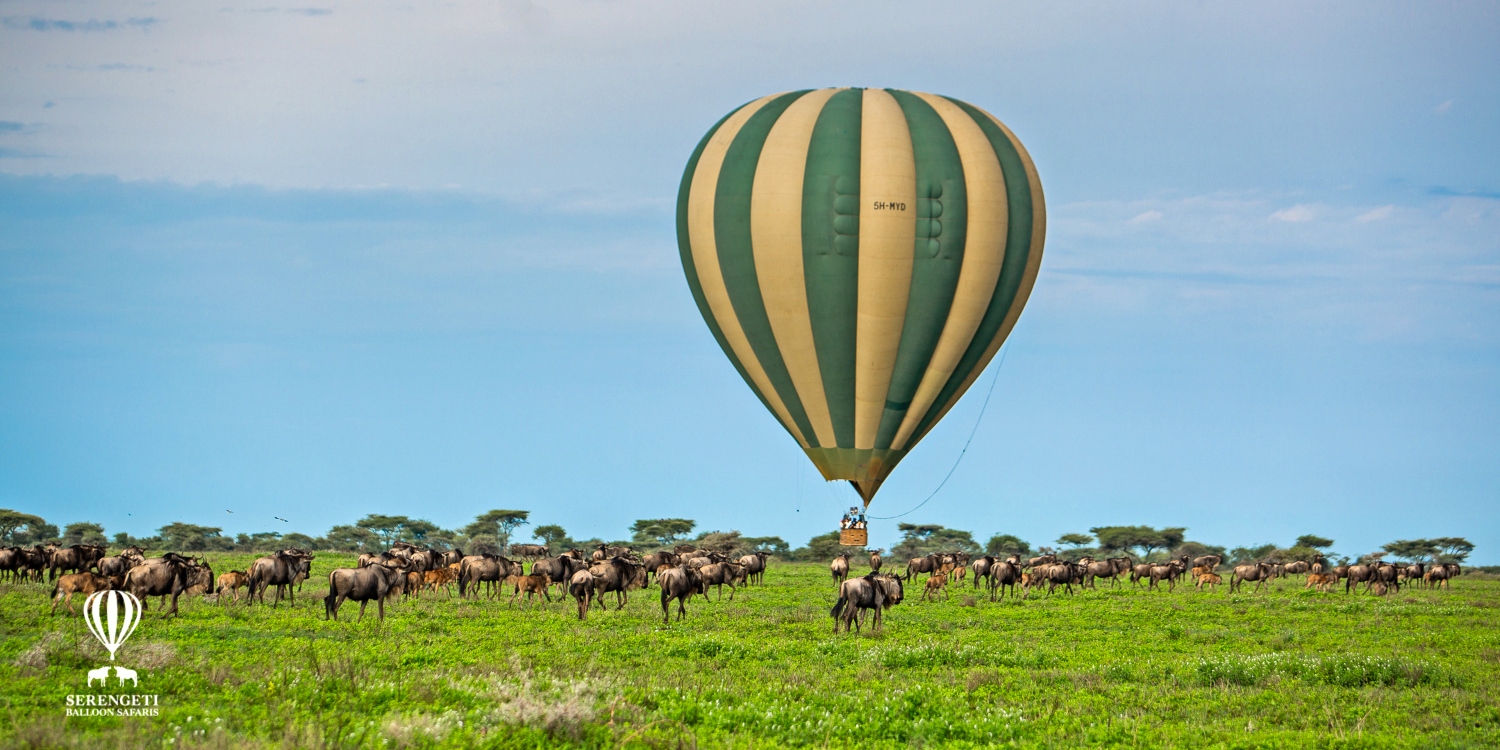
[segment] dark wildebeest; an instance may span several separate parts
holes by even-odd
[[[88,595],[100,591],[111,590],[112,584],[108,577],[88,572],[65,574],[58,579],[51,593],[52,601],[51,613],[55,615],[57,606],[61,602],[65,603],[70,615],[74,614],[71,604],[71,598],[76,593]]]
[[[908,561],[905,576],[905,581],[911,581],[915,573],[924,573],[930,575],[938,571],[941,567],[942,561],[940,555],[931,554],[921,558],[913,558]]]
[[[685,617],[685,602],[700,590],[700,580],[696,571],[685,566],[664,569],[658,572],[658,585],[661,591],[661,604],[665,624],[670,622],[669,611],[669,602],[673,599],[678,600],[679,614],[679,621]]]
[[[492,597],[497,596],[495,589],[500,587],[502,582],[513,576],[520,576],[523,572],[521,564],[492,554],[466,555],[459,563],[458,584],[460,598],[466,597],[472,587],[473,595],[478,599],[480,582],[490,584]],[[548,577],[549,584],[559,582],[558,577],[542,570]],[[536,574],[542,567],[543,563],[534,564],[532,573]]]
[[[1222,564],[1222,556],[1218,555],[1207,555],[1194,558],[1190,561],[1189,568],[1208,567],[1211,571]]]
[[[1375,570],[1373,576],[1372,581],[1381,583],[1399,592],[1400,587],[1399,572],[1398,568],[1394,564],[1382,562],[1375,563]]]
[[[1175,580],[1183,571],[1181,560],[1173,560],[1165,564],[1152,564],[1150,571],[1150,582],[1148,589],[1157,589],[1159,581],[1166,580],[1169,584],[1169,591],[1175,590]]]
[[[510,554],[527,561],[534,562],[539,559],[550,557],[550,550],[546,545],[526,544],[513,544],[508,546]]]
[[[178,597],[186,590],[190,564],[188,560],[175,553],[167,552],[160,558],[150,560],[145,564],[136,567],[127,572],[122,587],[140,600],[143,613],[147,608],[147,596],[171,597],[171,609],[162,616],[178,615]]]
[[[267,556],[256,559],[248,571],[248,589],[247,606],[252,605],[257,598],[264,604],[264,591],[271,586],[276,586],[276,595],[272,606],[278,605],[283,596],[294,602],[291,587],[305,559],[311,559],[297,550],[282,550]]]
[[[722,586],[728,584],[731,588],[731,602],[737,590],[735,584],[739,567],[733,563],[727,562],[723,563],[713,563],[699,568],[700,587],[706,600],[707,598],[707,587],[716,586],[719,600],[722,601]],[[847,576],[847,569],[844,574]]]
[[[1021,580],[1022,570],[1016,559],[1012,558],[1002,561],[995,561],[989,568],[989,584],[992,602],[1003,597],[1007,587],[1013,596],[1015,592],[1015,587]]]
[[[657,573],[658,569],[664,566],[674,566],[679,564],[679,557],[675,553],[664,551],[659,551],[648,554],[644,558],[643,563],[646,569],[648,576],[648,580]]]
[[[883,559],[879,550],[871,551],[869,560],[871,571],[878,573],[883,565]]]
[[[360,619],[361,621],[368,602],[372,600],[377,601],[378,619],[383,622],[384,601],[390,594],[390,580],[386,573],[390,569],[383,565],[369,565],[359,568],[339,568],[329,572],[329,591],[325,598],[325,619],[338,620],[338,611],[345,600],[358,601],[360,605]]]
[[[1283,571],[1287,576],[1304,574],[1310,572],[1310,563],[1298,560],[1288,563],[1284,566]]]
[[[1400,574],[1402,579],[1420,585],[1425,574],[1425,567],[1423,563],[1419,562],[1415,562],[1406,565],[1401,568]]]
[[[768,554],[762,551],[758,551],[751,554],[743,556],[738,560],[738,564],[743,568],[747,584],[752,582],[764,585],[764,573],[767,567]]]
[[[980,586],[980,579],[989,577],[991,569],[996,560],[990,555],[984,555],[975,559],[972,564],[973,574],[973,587],[977,590]]]
[[[579,570],[589,569],[590,564],[578,556],[574,556],[570,553],[553,558],[538,561],[533,565],[532,573],[542,572],[549,576],[550,583],[564,587],[570,585],[571,578]]]
[[[1103,561],[1088,560],[1082,563],[1084,567],[1083,574],[1083,585],[1093,588],[1098,588],[1094,579],[1110,579],[1114,585],[1118,586],[1118,575],[1128,569],[1128,560],[1124,558],[1113,558]],[[1118,564],[1123,561],[1124,565]]]
[[[53,551],[48,562],[48,580],[55,581],[59,573],[81,572],[91,570],[97,562],[105,556],[106,549],[103,545],[91,544],[76,544],[69,547]]]
[[[836,585],[840,585],[849,577],[849,559],[847,553],[840,553],[830,562],[830,569],[832,577]]]
[[[1269,563],[1259,562],[1236,566],[1233,571],[1229,589],[1231,594],[1239,590],[1244,581],[1255,581],[1257,585],[1255,591],[1259,591],[1262,584],[1266,583],[1273,577],[1273,568]]]
[[[380,564],[396,560],[406,558],[393,554],[389,551],[385,551],[378,554],[362,553],[357,560],[357,567],[362,568],[374,564]]]
[[[20,548],[10,546],[0,547],[0,580],[7,578],[18,578],[23,555]]]
[[[1038,586],[1042,580],[1047,582],[1049,595],[1054,593],[1056,586],[1060,584],[1064,586],[1066,593],[1072,595],[1072,584],[1081,582],[1081,567],[1069,562],[1060,562],[1033,567],[1032,574]]]
[[[214,574],[207,561],[190,558],[184,595],[189,596],[207,595],[213,590],[214,582]]]
[[[118,555],[101,558],[96,564],[99,573],[108,577],[122,576],[130,569],[144,562],[143,550],[135,545],[124,550]]]
[[[1449,581],[1459,573],[1459,565],[1451,563],[1434,563],[1425,571],[1424,581],[1427,585],[1442,588],[1451,588]]]
[[[588,570],[579,570],[571,578],[569,584],[569,592],[577,602],[579,619],[584,621],[592,600],[594,588],[594,583],[592,575]]]
[[[1368,591],[1368,584],[1375,579],[1376,573],[1376,566],[1372,564],[1357,564],[1348,567],[1346,579],[1346,593],[1350,593],[1359,583],[1365,583]]]
[[[872,630],[879,631],[882,621],[882,611],[900,600],[903,593],[902,583],[898,577],[881,575],[873,572],[863,577],[846,580],[840,585],[838,598],[829,615],[835,619],[834,632],[837,634],[841,621],[845,632],[849,632],[851,624],[856,632],[861,631],[864,617],[864,610],[873,610]]]
[[[638,566],[623,556],[614,556],[603,562],[597,563],[588,569],[594,579],[595,599],[603,608],[608,609],[601,599],[604,593],[613,592],[617,593],[617,610],[623,609],[624,604],[628,602],[628,592],[636,581]]]
[[[407,570],[411,572],[425,572],[443,567],[443,555],[435,550],[424,548],[413,548],[409,550]]]

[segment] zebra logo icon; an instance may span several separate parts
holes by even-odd
[[[116,653],[138,626],[141,616],[141,603],[135,596],[127,592],[109,590],[94,593],[88,597],[84,604],[84,619],[90,631],[108,651],[113,662]]]

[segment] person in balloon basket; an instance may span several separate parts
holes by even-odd
[[[857,529],[865,529],[867,524],[863,512],[857,507],[851,507],[849,511],[844,515],[840,523],[840,530]]]

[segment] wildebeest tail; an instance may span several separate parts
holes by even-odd
[[[830,611],[830,617],[837,619],[841,614],[848,600],[842,593]]]

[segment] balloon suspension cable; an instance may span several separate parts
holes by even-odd
[[[996,384],[1010,346],[1006,346],[1002,352],[988,391],[975,424],[962,450],[947,474],[937,487],[918,505],[903,513],[888,517],[867,516],[872,520],[891,520],[905,516],[921,508],[939,492],[953,475],[967,452],[981,423]]]

